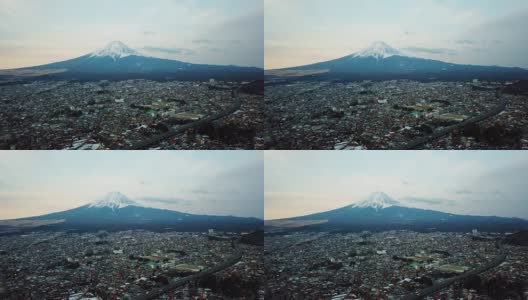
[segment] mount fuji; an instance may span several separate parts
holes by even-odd
[[[80,57],[64,61],[37,66],[4,71],[7,74],[23,74],[27,77],[32,75],[49,79],[64,79],[97,80],[105,79],[114,80],[119,80],[139,78],[151,79],[204,80],[215,78],[221,80],[253,80],[262,79],[264,70],[254,67],[226,66],[218,65],[194,64],[176,60],[164,59],[146,56],[139,52],[118,41],[108,43],[106,47]]]
[[[211,228],[223,231],[240,231],[262,229],[263,221],[256,218],[250,218],[230,216],[198,215],[170,210],[146,207],[118,192],[112,192],[99,199],[83,206],[68,210],[34,217],[18,219],[18,221],[48,221],[54,224],[45,226],[44,229],[57,230],[69,229],[84,230],[96,230],[151,229],[166,229],[184,231],[204,231]]]
[[[399,205],[399,202],[391,198],[386,194],[382,192],[375,192],[377,193],[373,193],[364,199],[360,202],[356,204],[351,205],[351,207],[360,208],[372,208],[377,211],[381,209],[387,208],[392,206]]]
[[[124,195],[119,192],[110,192],[104,197],[96,201],[89,204],[89,207],[103,208],[106,207],[113,209],[111,210],[120,209],[129,206],[140,206],[138,203],[128,198]]]
[[[104,48],[98,50],[90,55],[90,57],[111,57],[115,61],[122,58],[129,56],[143,56],[142,54],[135,50],[127,46],[119,41],[115,41],[110,43]]]
[[[436,80],[469,80],[473,79],[490,80],[505,80],[528,79],[528,70],[520,68],[455,64],[436,60],[426,59],[409,56],[383,42],[374,42],[369,47],[353,54],[333,60],[306,65],[276,70],[265,71],[268,77],[279,76],[283,74],[296,74],[306,79],[325,80],[332,79],[355,80],[389,80],[393,79]]]
[[[378,192],[370,195],[361,201],[347,206],[332,210],[303,216],[277,220],[266,221],[266,227],[274,227],[278,224],[287,224],[291,225],[297,222],[306,229],[313,230],[347,230],[356,231],[369,230],[373,231],[382,230],[405,229],[420,231],[434,230],[439,231],[469,231],[473,229],[484,231],[509,231],[521,229],[528,229],[528,220],[493,216],[479,216],[461,215],[432,210],[408,207],[382,192]]]
[[[399,51],[385,43],[380,41],[378,41],[373,43],[367,48],[357,53],[351,55],[351,57],[356,57],[360,58],[361,57],[365,58],[372,57],[378,60],[384,59],[389,57],[398,55],[399,57],[404,55]]]

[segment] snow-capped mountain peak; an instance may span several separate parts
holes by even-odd
[[[370,195],[364,199],[360,202],[351,206],[352,207],[365,208],[370,207],[376,209],[376,210],[399,205],[400,203],[392,198],[386,194],[382,192],[377,192]]]
[[[92,57],[110,57],[115,60],[129,56],[133,55],[138,56],[143,56],[142,54],[135,50],[127,46],[123,43],[119,41],[114,41],[109,43],[106,47],[98,50],[90,55]]]
[[[368,47],[355,54],[351,56],[355,57],[373,57],[377,59],[382,59],[397,55],[403,55],[401,52],[382,41],[378,41],[373,43]]]
[[[89,207],[99,207],[97,208],[108,207],[114,209],[118,209],[133,205],[134,206],[140,206],[136,202],[130,199],[121,193],[119,192],[110,192],[102,198],[96,201],[89,204]]]

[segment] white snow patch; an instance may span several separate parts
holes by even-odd
[[[90,204],[89,203],[89,207],[108,207],[114,209],[118,209],[123,208],[129,206],[141,206],[135,202],[119,192],[110,192],[104,197]]]
[[[115,60],[129,56],[134,55],[139,56],[143,56],[141,53],[127,46],[123,43],[119,41],[114,41],[109,43],[106,47],[98,50],[90,55],[90,57],[110,57]]]
[[[383,209],[393,206],[395,206],[401,204],[397,201],[393,199],[386,194],[382,192],[377,192],[372,194],[367,197],[362,201],[356,204],[351,205],[352,208],[366,208],[370,207],[376,209],[376,210]]]
[[[379,60],[380,59],[384,59],[392,56],[399,55],[404,56],[401,52],[385,43],[380,41],[379,41],[372,43],[369,47],[359,52],[352,55],[352,57],[373,57]]]

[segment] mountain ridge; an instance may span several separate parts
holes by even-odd
[[[146,56],[119,41],[115,41],[98,50],[72,59],[40,65],[1,71],[0,75],[11,77],[18,77],[54,80],[114,80],[141,79],[164,80],[168,79],[179,80],[208,80],[212,78],[220,80],[250,81],[262,79],[264,75],[263,68],[228,65],[195,64],[176,60]]]
[[[467,231],[475,228],[484,231],[495,228],[505,231],[517,229],[528,229],[528,219],[492,216],[467,215],[450,213],[434,210],[404,206],[383,193],[375,193],[364,200],[353,204],[331,210],[301,216],[265,221],[266,226],[288,222],[297,222],[307,229],[344,229],[348,230],[409,229],[420,231],[432,228],[442,231]],[[315,225],[304,225],[313,223]]]
[[[298,72],[298,77],[302,79],[321,80],[341,79],[346,80],[380,80],[403,79],[428,80],[434,79],[441,80],[469,80],[476,79],[489,80],[493,79],[500,80],[508,80],[528,78],[528,70],[518,67],[509,67],[460,64],[409,56],[383,42],[375,42],[369,47],[358,52],[335,59],[298,66],[271,70],[267,70],[267,77],[280,77],[285,73],[292,77],[291,72]]]
[[[97,200],[75,208],[43,215],[15,219],[10,221],[46,221],[61,220],[63,221],[40,227],[44,229],[57,230],[79,229],[86,230],[99,230],[107,228],[116,228],[123,231],[129,228],[153,229],[166,228],[171,228],[175,230],[194,231],[204,231],[212,228],[227,231],[240,231],[261,229],[263,225],[263,220],[252,217],[246,217],[193,214],[179,211],[142,206],[119,192],[112,192]]]

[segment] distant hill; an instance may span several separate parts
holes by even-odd
[[[425,80],[469,80],[473,79],[490,80],[507,80],[528,79],[528,69],[494,66],[486,66],[468,65],[449,63],[441,61],[407,56],[383,42],[375,42],[369,47],[359,52],[337,59],[301,66],[266,71],[266,78],[283,77],[300,77],[304,79],[319,80],[341,79],[346,80],[383,80],[402,79]]]

